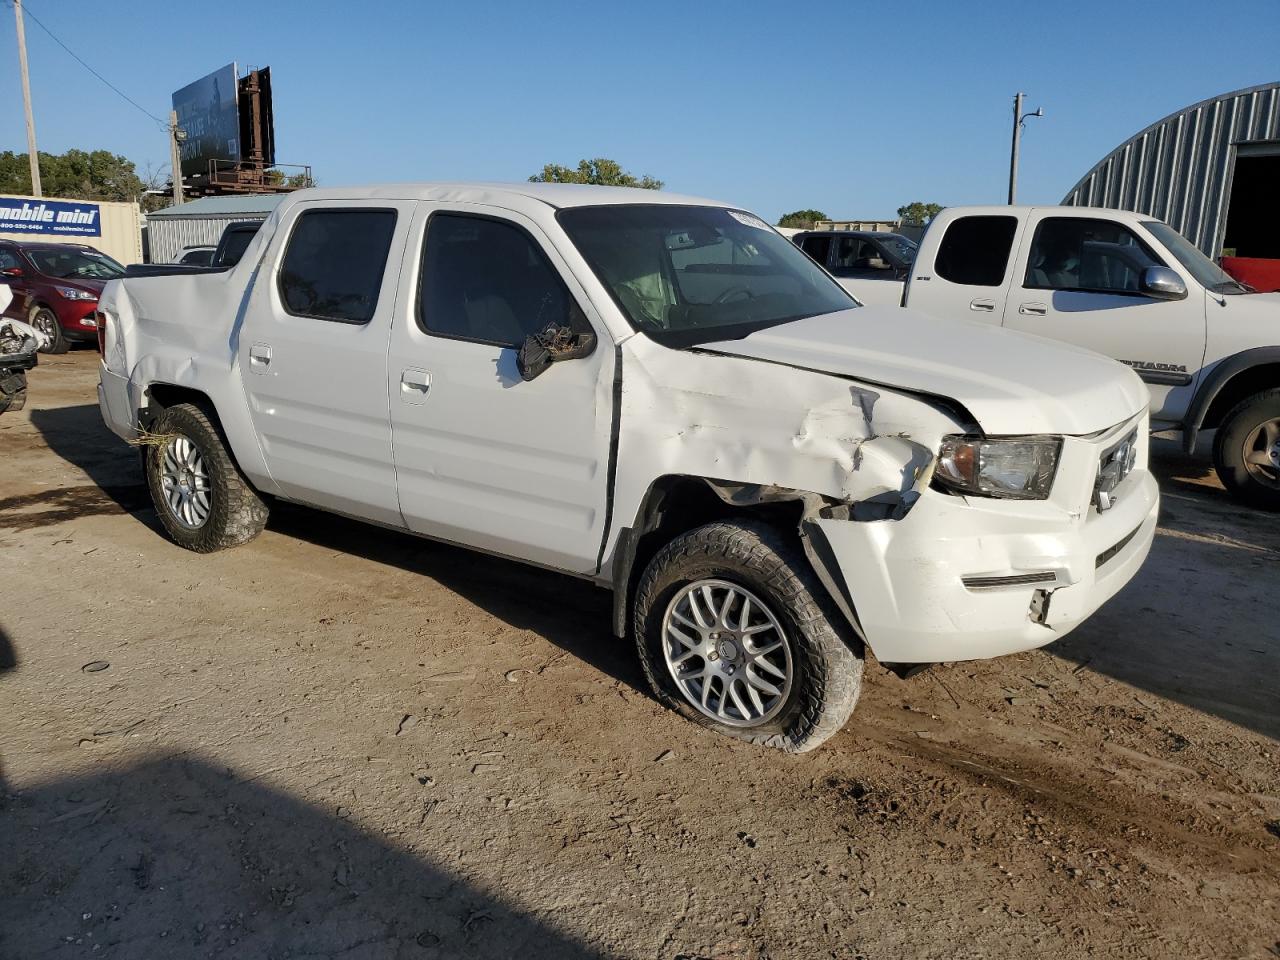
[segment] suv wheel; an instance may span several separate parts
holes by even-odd
[[[150,428],[157,441],[146,447],[145,470],[148,486],[160,519],[168,535],[181,546],[196,552],[206,553],[245,543],[261,532],[267,520],[268,508],[233,462],[218,429],[205,412],[193,404],[181,404],[165,409]]]
[[[840,729],[854,709],[860,690],[864,660],[835,628],[839,616],[802,554],[774,528],[755,522],[719,522],[700,527],[673,540],[654,557],[638,582],[633,629],[646,678],[660,701],[695,722],[734,737],[791,752],[813,750]]]
[[[1218,429],[1214,449],[1216,471],[1229,493],[1238,500],[1267,510],[1280,510],[1280,389],[1261,392],[1244,400],[1227,415]]]
[[[29,315],[29,324],[48,337],[49,345],[41,348],[41,352],[52,354],[62,354],[67,352],[69,348],[69,343],[63,335],[60,323],[55,312],[47,306],[39,305],[32,309]]]

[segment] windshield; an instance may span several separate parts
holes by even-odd
[[[635,329],[666,345],[679,347],[725,339],[735,339],[778,324],[855,307],[859,304],[795,245],[752,214],[706,206],[650,205],[612,205],[566,209],[559,212],[558,220]]]
[[[1188,240],[1167,224],[1157,221],[1144,221],[1143,226],[1160,242],[1166,247],[1186,270],[1191,273],[1195,280],[1210,291],[1221,294],[1243,294],[1250,290],[1232,278],[1208,258]]]
[[[893,234],[886,234],[876,239],[907,266],[913,264],[918,248],[917,244],[904,236]]]
[[[28,248],[26,252],[40,273],[51,277],[63,279],[94,279],[107,280],[123,276],[125,272],[124,267],[106,255],[94,251],[48,248]]]

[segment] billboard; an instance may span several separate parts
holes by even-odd
[[[49,235],[99,237],[102,233],[100,205],[91,202],[65,201],[0,197],[0,232],[11,234],[44,234]]]
[[[209,159],[238,161],[240,157],[240,125],[238,99],[237,69],[234,62],[174,92],[172,98],[173,108],[177,113],[178,125],[187,135],[180,144],[181,172],[184,177],[207,173]]]

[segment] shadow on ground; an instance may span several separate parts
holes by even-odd
[[[1081,627],[1048,650],[1102,674],[1228,720],[1280,741],[1280,621],[1275,614],[1276,589],[1280,581],[1280,516],[1237,505],[1214,483],[1208,463],[1165,449],[1151,464],[1162,488],[1161,522],[1149,559],[1134,580]]]
[[[325,811],[195,759],[159,759],[130,768],[48,785],[9,797],[0,814],[0,955],[33,959],[66,951],[143,960],[202,956],[392,958],[470,957],[594,958],[602,955],[478,890],[449,870],[406,852],[342,819],[346,811]]]

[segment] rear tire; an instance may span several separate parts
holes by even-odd
[[[158,441],[145,447],[144,468],[149,489],[159,517],[168,535],[179,545],[196,552],[207,553],[246,543],[260,533],[268,518],[268,508],[232,460],[219,429],[205,411],[193,404],[181,404],[165,409],[150,427]]]
[[[56,314],[50,307],[38,305],[31,310],[28,323],[49,337],[49,345],[41,348],[40,352],[51,354],[65,354],[69,348],[69,343],[63,335],[60,323]]]
[[[1280,511],[1280,388],[1261,392],[1245,399],[1227,414],[1218,429],[1214,446],[1214,456],[1216,472],[1229,493],[1239,501],[1264,510]]]
[[[864,662],[856,640],[846,640],[837,629],[841,617],[801,552],[776,529],[757,521],[711,523],[676,538],[656,555],[642,575],[636,593],[633,628],[644,673],[659,701],[692,721],[738,739],[791,752],[815,749],[843,726],[858,701]],[[773,660],[761,665],[763,650]]]

